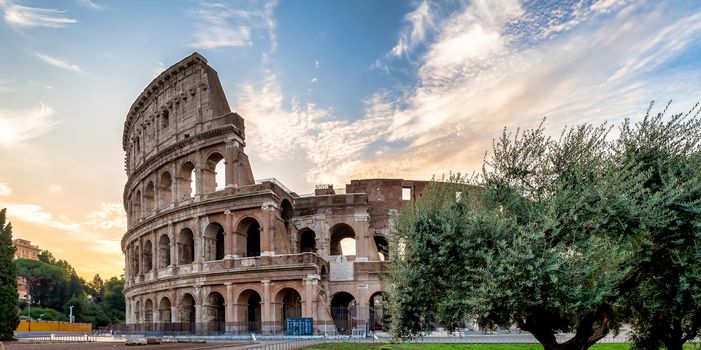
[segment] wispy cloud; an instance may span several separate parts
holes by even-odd
[[[275,30],[276,24],[273,14],[276,2],[267,2],[262,5],[257,2],[239,2],[224,1],[206,2],[199,2],[198,8],[191,13],[197,19],[195,26],[196,31],[193,36],[194,41],[188,45],[192,47],[210,49],[222,47],[252,46],[252,31],[263,28],[267,31],[270,42],[270,52],[275,51],[277,46]]]
[[[269,77],[259,90],[245,85],[240,97],[245,115],[257,116],[250,121],[254,152],[263,154],[265,159],[282,159],[300,150],[305,152],[312,165],[306,173],[310,183],[331,182],[339,185],[353,178],[380,177],[428,178],[454,170],[462,171],[478,169],[493,137],[504,127],[529,127],[538,123],[544,115],[549,117],[548,127],[558,131],[562,126],[586,122],[613,121],[642,111],[650,99],[675,97],[680,108],[684,108],[700,95],[701,73],[681,68],[656,74],[666,63],[683,53],[701,38],[701,13],[660,4],[655,6],[630,5],[613,2],[580,2],[578,6],[556,9],[532,8],[513,0],[476,1],[446,16],[433,19],[432,34],[424,33],[425,52],[420,55],[414,83],[376,93],[366,100],[365,112],[356,120],[350,121],[314,104],[300,104],[282,94],[278,83]],[[550,11],[562,11],[555,19]],[[274,130],[285,130],[285,135],[277,135]]]
[[[10,0],[1,0],[0,7],[4,13],[4,18],[7,23],[13,26],[22,27],[62,27],[70,24],[77,23],[76,19],[70,18],[65,16],[66,11],[62,10],[23,6],[14,3]]]
[[[124,208],[121,203],[115,202],[105,203],[100,205],[100,208],[94,211],[90,212],[87,216],[86,224],[95,229],[102,230],[106,230],[114,228],[126,230],[127,224]]]
[[[54,57],[41,53],[36,52],[36,56],[44,62],[55,67],[77,73],[83,73],[79,66],[75,65]]]
[[[166,70],[166,68],[162,62],[157,62],[157,67],[153,69],[153,76],[154,78],[161,74],[162,72]]]
[[[422,43],[426,38],[427,34],[432,28],[434,24],[434,19],[432,15],[428,1],[424,0],[418,5],[416,9],[405,16],[405,20],[406,24],[400,34],[398,41],[388,54],[397,57],[404,55],[416,46]]]
[[[0,196],[7,196],[11,194],[12,193],[11,189],[7,183],[5,182],[0,181]]]
[[[38,106],[32,109],[15,111],[0,110],[0,145],[11,145],[16,142],[27,140],[41,135],[47,132],[59,123],[54,118],[55,111],[52,107],[42,103]]]
[[[3,94],[15,92],[16,90],[11,84],[14,82],[12,81],[0,81],[0,95]]]
[[[89,8],[93,10],[99,11],[103,9],[104,9],[103,5],[99,4],[96,2],[92,0],[77,0],[77,3],[85,7]]]

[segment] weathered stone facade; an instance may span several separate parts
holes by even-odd
[[[152,81],[130,108],[124,128],[123,141],[128,179],[124,189],[124,202],[128,217],[128,229],[122,240],[125,263],[127,323],[141,329],[274,332],[285,328],[285,318],[312,317],[318,332],[347,332],[352,329],[374,327],[381,322],[376,315],[384,285],[379,276],[388,268],[383,258],[388,257],[388,236],[392,234],[392,218],[403,205],[420,194],[427,182],[389,179],[353,180],[341,195],[331,186],[319,186],[314,195],[300,196],[273,179],[255,181],[245,151],[244,119],[230,110],[217,75],[202,56],[196,53],[169,68]],[[344,238],[355,245],[354,255],[344,255],[341,242]],[[217,184],[217,171],[223,163],[224,184]]]

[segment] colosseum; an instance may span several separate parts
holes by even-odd
[[[123,144],[128,180],[124,187],[123,199],[129,226],[120,243],[125,257],[125,277],[126,321],[129,328],[140,331],[279,334],[290,331],[290,324],[305,321],[305,334],[346,334],[381,329],[386,321],[381,298],[387,287],[381,276],[386,273],[393,219],[401,207],[420,195],[428,182],[396,179],[373,179],[353,180],[342,189],[334,189],[332,185],[317,185],[313,194],[299,195],[274,179],[255,179],[245,149],[245,129],[243,117],[231,111],[217,73],[200,54],[194,53],[166,70],[150,83],[131,106],[124,125]]]

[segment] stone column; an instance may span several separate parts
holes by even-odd
[[[225,221],[224,225],[225,235],[225,249],[224,256],[225,254],[225,259],[229,259],[234,257],[235,252],[234,247],[234,239],[235,235],[233,227],[233,217],[230,210],[227,210],[224,212],[225,216]]]
[[[225,283],[226,288],[225,305],[225,330],[228,332],[233,330],[234,310],[234,285],[230,282]]]
[[[228,138],[226,142],[226,148],[224,157],[225,165],[225,185],[227,188],[232,187],[236,187],[236,184],[234,176],[236,170],[234,165],[235,165],[234,159],[238,146],[237,142],[232,138]]]
[[[176,252],[177,251],[176,246],[177,248],[176,236],[174,233],[174,228],[172,223],[169,223],[168,226],[167,233],[169,240],[170,244],[169,248],[170,252],[170,263],[168,266],[169,268],[175,265],[176,265],[177,261]]]
[[[273,241],[274,237],[274,231],[273,224],[275,205],[271,202],[265,202],[261,209],[263,209],[262,214],[263,216],[261,226],[261,256],[274,255]]]
[[[152,275],[154,279],[158,276],[159,264],[159,248],[158,235],[156,231],[154,230],[151,235],[152,237],[152,255],[151,253],[152,260],[151,264],[152,268]]]
[[[264,290],[263,295],[263,303],[261,312],[262,316],[262,332],[268,332],[272,330],[271,313],[271,305],[270,286],[271,280],[262,280],[261,282],[263,285]]]
[[[131,306],[131,302],[130,298],[125,298],[125,322],[127,325],[132,323]]]
[[[173,162],[171,167],[172,173],[171,189],[172,195],[171,202],[174,202],[174,207],[177,207],[180,199],[179,188],[179,180],[180,182],[179,174],[177,171],[177,167],[176,162]],[[176,119],[178,118],[174,118],[172,119]]]
[[[303,312],[302,317],[313,317],[313,287],[315,279],[310,276],[308,276],[302,280],[305,287],[304,305],[302,312]]]

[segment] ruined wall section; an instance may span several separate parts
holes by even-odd
[[[243,118],[231,112],[216,71],[207,65],[207,61],[200,55],[195,53],[169,68],[152,81],[139,96],[131,107],[126,119],[123,136],[123,148],[126,153],[125,166],[128,175],[132,175],[142,165],[163,150],[192,136],[228,125],[233,125],[242,137],[244,132]]]

